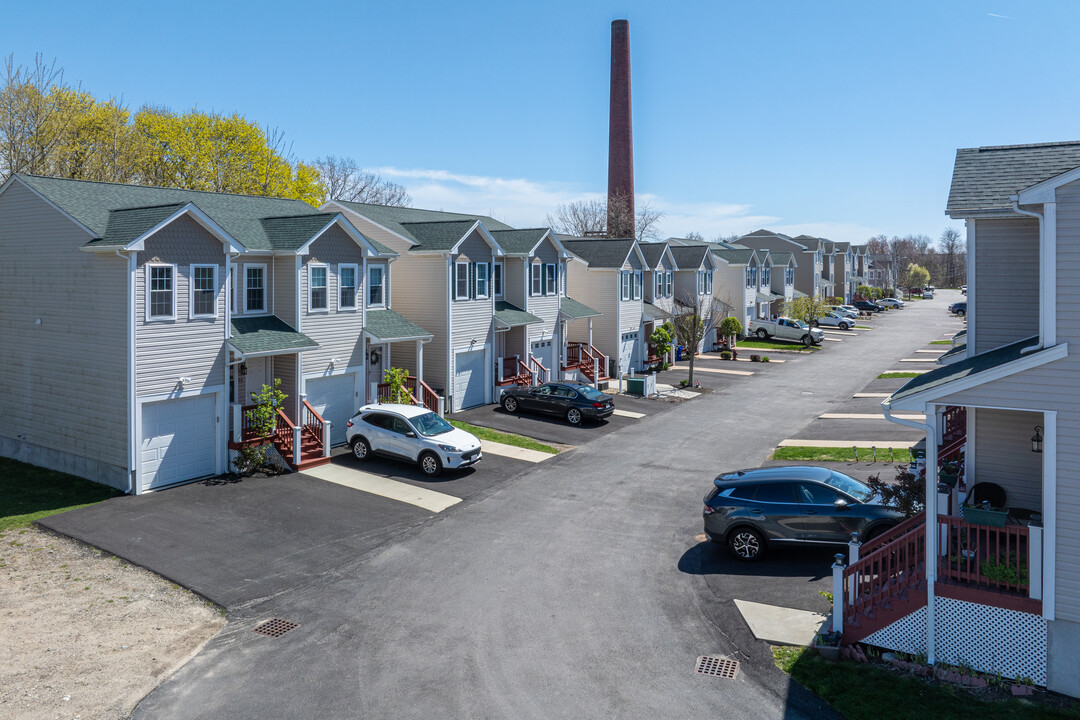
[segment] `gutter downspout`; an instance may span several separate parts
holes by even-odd
[[[937,500],[937,451],[936,428],[932,423],[915,421],[893,416],[891,412],[890,400],[886,399],[881,405],[885,419],[894,423],[926,431],[926,506],[927,526],[925,538],[926,548],[925,564],[927,587],[927,625],[926,630],[928,663],[934,666],[936,653],[935,620],[935,585],[937,570],[938,541],[937,520],[938,513]]]
[[[116,248],[115,255],[128,261],[127,334],[127,372],[128,380],[127,397],[128,451],[128,494],[136,494],[137,468],[137,449],[139,445],[135,424],[136,414],[136,378],[135,367],[136,345],[136,276],[137,268],[135,252],[126,252]]]
[[[1045,245],[1045,224],[1043,214],[1020,209],[1018,200],[1012,200],[1012,209],[1019,214],[1037,218],[1039,223],[1040,270],[1039,277],[1039,342],[1035,345],[1021,349],[1020,354],[1025,355],[1043,349],[1045,343],[1047,318],[1044,310],[1046,299],[1045,295],[1046,291],[1043,279],[1042,267],[1046,250]]]

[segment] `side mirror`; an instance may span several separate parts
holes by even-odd
[[[839,511],[843,511],[847,510],[849,506],[847,501],[842,498],[838,498],[834,503],[834,508]]]
[[[407,431],[405,434],[406,437],[412,438],[416,438],[416,433],[412,431]]]

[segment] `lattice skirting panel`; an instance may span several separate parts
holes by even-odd
[[[914,655],[927,655],[926,633],[927,621],[926,608],[923,607],[863,639],[863,643],[875,646],[903,652]]]
[[[968,665],[981,672],[998,673],[1007,678],[1028,677],[1038,685],[1046,685],[1047,626],[1042,616],[940,597],[935,600],[936,661],[957,665]]]

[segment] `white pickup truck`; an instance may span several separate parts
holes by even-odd
[[[760,339],[776,338],[801,342],[807,347],[821,343],[824,338],[824,332],[818,328],[811,328],[801,321],[781,316],[776,322],[760,319],[754,319],[748,324],[747,335],[754,334]]]

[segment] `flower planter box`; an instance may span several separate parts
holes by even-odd
[[[1008,510],[990,510],[974,506],[963,506],[962,513],[964,521],[971,524],[993,527],[1005,527],[1008,514]]]
[[[837,644],[833,645],[825,644],[822,635],[819,633],[815,635],[811,646],[823,660],[833,662],[838,660],[840,655],[841,649],[839,643],[839,638],[837,638]]]

